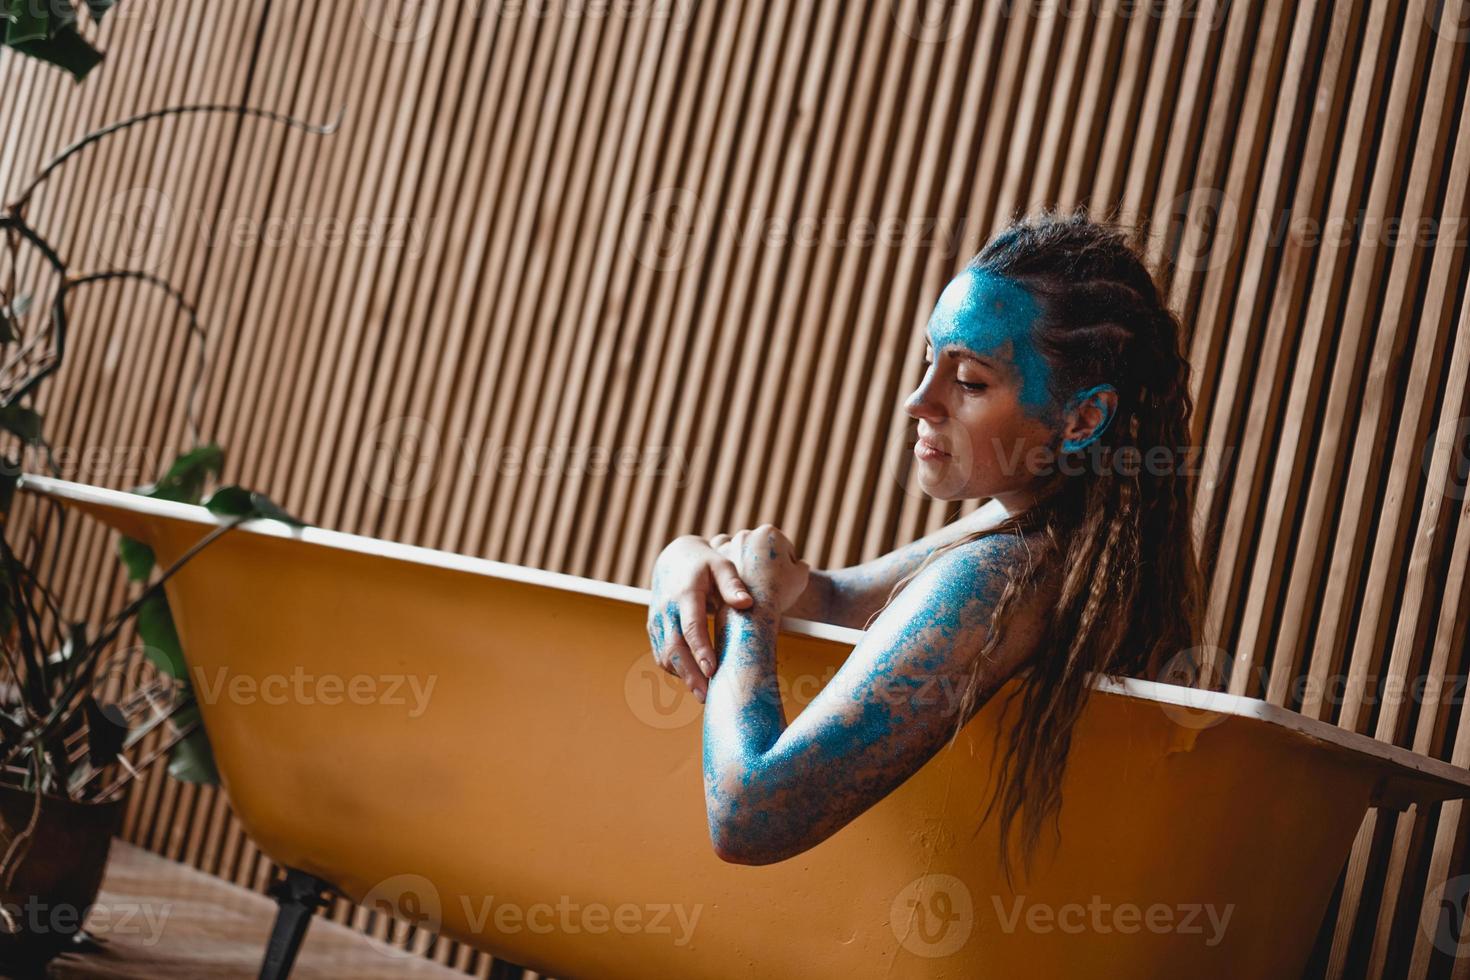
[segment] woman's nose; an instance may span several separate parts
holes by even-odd
[[[906,412],[913,418],[934,421],[943,418],[943,408],[933,396],[931,385],[933,373],[931,369],[925,376],[918,386],[906,399],[903,406]]]

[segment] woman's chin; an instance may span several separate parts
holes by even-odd
[[[945,500],[965,499],[964,488],[948,471],[946,467],[940,463],[921,462],[916,473],[916,482],[920,490],[926,495],[934,499]]]

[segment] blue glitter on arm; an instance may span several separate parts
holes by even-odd
[[[787,614],[794,617],[811,619],[859,629],[866,628],[873,615],[887,600],[894,586],[904,577],[912,572],[934,551],[978,530],[994,527],[1007,517],[1006,509],[997,500],[990,500],[983,506],[916,540],[878,557],[856,565],[830,570],[812,569],[807,592]]]
[[[704,720],[704,775],[708,818],[713,845],[724,860],[755,865],[782,860],[822,842],[904,782],[948,742],[955,726],[960,699],[1005,580],[1007,562],[1014,558],[1015,539],[993,536],[950,550],[926,567],[881,614],[828,685],[787,726],[776,677],[776,619],[761,609],[722,612],[718,620],[724,664],[712,682]],[[984,670],[981,701],[1021,666],[1019,656],[1002,657]]]

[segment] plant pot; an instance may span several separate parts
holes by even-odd
[[[35,968],[74,945],[81,935],[81,925],[98,894],[113,836],[119,831],[125,810],[126,792],[120,798],[101,804],[79,803],[63,798],[43,796],[38,821],[25,853],[7,884],[0,878],[0,900],[11,919],[9,924],[0,916],[0,965]],[[8,840],[28,826],[34,802],[32,793],[0,784],[0,811]]]

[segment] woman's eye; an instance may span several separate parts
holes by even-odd
[[[988,387],[988,385],[982,382],[969,382],[960,380],[958,382],[960,385],[968,390],[975,391],[981,391]]]

